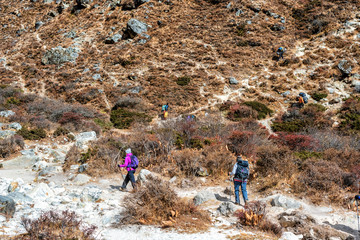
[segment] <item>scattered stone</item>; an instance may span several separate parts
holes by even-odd
[[[48,165],[49,164],[45,161],[39,161],[35,163],[32,168],[33,171],[39,171],[46,168]]]
[[[237,209],[237,207],[234,203],[230,202],[224,202],[220,204],[217,210],[220,214],[226,216],[230,216],[230,214],[234,213]]]
[[[334,98],[336,99],[332,99],[329,103],[330,104],[336,104],[341,102],[341,98]]]
[[[6,216],[12,217],[14,214],[16,209],[15,206],[15,201],[11,198],[7,196],[0,196],[0,213],[5,215]]]
[[[15,131],[7,130],[3,130],[5,131],[0,131],[0,139],[4,139],[9,138],[15,135],[16,133]]]
[[[15,191],[17,188],[18,190],[19,184],[17,181],[12,181],[14,182],[11,182],[8,188],[8,192],[10,192],[10,193]]]
[[[235,85],[239,83],[237,79],[236,81],[236,78],[232,77],[229,78],[229,83]]]
[[[20,123],[15,122],[8,125],[8,127],[12,129],[18,130],[22,129],[22,127]]]
[[[177,181],[177,177],[176,176],[172,177],[169,181],[170,184],[171,182],[171,184],[176,182]]]
[[[83,164],[79,166],[78,171],[80,173],[85,172],[88,167],[88,164]]]
[[[96,140],[96,132],[94,131],[90,131],[92,132],[84,132],[76,135],[75,138],[76,143],[75,143],[78,147],[83,149],[86,146],[84,146],[87,142]]]
[[[147,176],[152,175],[152,171],[151,173],[150,171],[146,169],[142,169],[139,173],[137,180],[138,181],[144,183],[142,182],[146,182],[146,180]]]
[[[148,26],[144,23],[138,20],[133,18],[128,21],[127,26],[124,37],[125,39],[132,38],[133,38],[138,35],[142,33],[147,32],[147,30]]]
[[[227,4],[229,5],[226,6],[227,9],[230,9],[232,4],[231,2]]]
[[[35,24],[35,29],[39,29],[44,23],[41,21],[37,21]]]
[[[14,112],[10,110],[5,110],[7,111],[0,111],[0,117],[4,117],[7,118],[11,116],[15,115],[15,112]]]
[[[26,193],[16,192],[12,192],[7,195],[7,196],[11,198],[15,201],[16,204],[21,204],[32,203],[33,201],[33,199],[25,194]]]
[[[96,81],[96,80],[100,80],[101,79],[101,75],[99,74],[95,74],[91,77]]]
[[[290,91],[287,91],[281,94],[283,97],[288,97],[286,96],[290,95]]]
[[[235,15],[238,16],[239,16],[244,13],[241,9],[240,9],[236,11]]]
[[[200,177],[204,177],[209,176],[208,170],[205,168],[201,167],[200,166],[197,170],[195,175]]]
[[[338,65],[338,67],[343,76],[344,77],[345,77],[349,76],[352,70],[352,66],[349,64],[347,60],[341,60]]]
[[[43,0],[43,3],[48,4],[53,2],[53,0]]]
[[[295,235],[294,233],[290,232],[284,232],[280,238],[279,240],[298,240],[303,239],[303,235]]]
[[[90,180],[92,178],[84,174],[78,174],[73,180],[73,182],[80,185],[88,183]]]
[[[38,199],[43,200],[48,198],[56,196],[55,195],[51,188],[45,183],[40,183],[33,189],[28,193],[28,196],[34,199]]]
[[[102,190],[95,186],[89,186],[85,188],[84,189],[81,194],[80,198],[82,202],[95,202],[99,200],[101,196],[102,192]]]
[[[281,207],[288,209],[293,208],[293,209],[297,209],[297,208],[301,207],[301,203],[293,199],[286,197],[282,195],[278,195],[272,199],[271,204],[272,206]]]
[[[275,25],[270,26],[270,29],[273,31],[281,31],[285,30],[285,27],[281,25],[277,24],[273,24]]]
[[[76,0],[77,6],[77,7],[81,9],[84,8],[86,8],[94,1],[90,0]]]
[[[80,49],[76,48],[68,47],[70,48],[64,48],[60,46],[53,48],[45,53],[42,59],[42,64],[46,65],[51,64],[60,65],[66,62],[72,62],[73,62],[73,64],[79,55]]]
[[[202,191],[200,192],[195,196],[193,200],[195,205],[199,205],[207,201],[212,200],[216,200],[215,194],[211,192],[207,191]]]
[[[307,226],[308,226],[313,223],[316,223],[315,219],[311,217],[300,213],[301,212],[294,211],[289,213],[285,212],[279,215],[278,218],[280,225],[285,228],[289,227],[292,228],[301,228]]]
[[[116,34],[112,36],[105,39],[105,44],[112,44],[117,43],[120,39],[121,41],[122,35],[120,34]]]

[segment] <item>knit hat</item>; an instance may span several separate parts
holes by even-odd
[[[237,156],[237,161],[242,161],[242,159],[243,161],[242,156],[238,155],[240,156]]]
[[[126,149],[126,152],[125,150],[126,154],[132,153],[131,152],[131,148],[127,148],[129,149]]]

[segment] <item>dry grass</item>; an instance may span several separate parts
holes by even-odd
[[[132,224],[159,225],[165,227],[173,227],[181,231],[192,232],[207,230],[211,223],[209,214],[197,208],[192,202],[188,202],[178,197],[176,193],[172,189],[169,183],[154,177],[149,177],[147,182],[135,193],[125,198],[124,200],[126,207],[121,223],[124,224]]]

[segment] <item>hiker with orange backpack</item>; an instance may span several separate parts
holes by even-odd
[[[307,102],[308,104],[308,98],[305,93],[301,92],[300,92],[298,97],[297,95],[297,99],[299,108],[305,107],[304,106]]]
[[[136,169],[138,166],[139,162],[136,156],[131,153],[131,149],[129,148],[125,151],[126,153],[126,155],[124,164],[120,165],[119,163],[118,166],[120,168],[126,168],[126,169],[128,172],[125,178],[121,187],[120,186],[121,190],[125,190],[127,185],[130,180],[132,185],[132,186],[135,191],[137,190],[134,173],[135,173]]]
[[[163,120],[166,120],[168,116],[168,111],[169,105],[167,102],[167,104],[162,106],[162,114]]]

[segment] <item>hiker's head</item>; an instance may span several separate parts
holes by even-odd
[[[127,148],[129,149],[126,149],[126,152],[125,150],[126,154],[132,153],[131,152],[131,148]]]
[[[281,47],[278,49],[281,51],[284,49]]]
[[[237,156],[237,160],[236,158],[237,161],[242,161],[243,159],[241,155]]]

